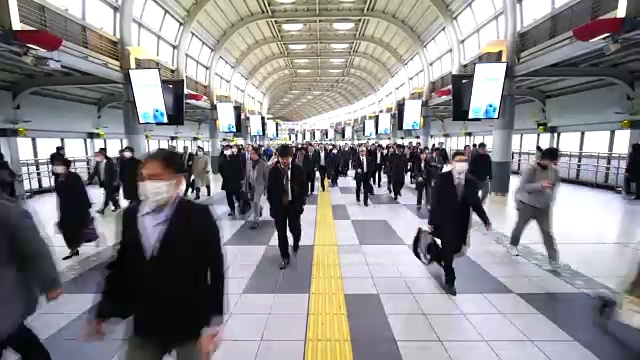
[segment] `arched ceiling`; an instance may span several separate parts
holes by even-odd
[[[265,102],[270,115],[287,120],[302,120],[351,104],[379,90],[398,70],[405,71],[404,64],[417,53],[421,53],[421,62],[427,63],[422,46],[426,37],[434,35],[450,17],[448,10],[465,0],[164,0],[178,3],[186,14],[186,24],[191,17],[195,32],[207,32],[216,51],[211,63],[216,63],[220,56],[232,64],[235,71],[242,73],[265,94]]]

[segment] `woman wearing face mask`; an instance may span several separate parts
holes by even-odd
[[[267,162],[260,157],[260,150],[254,147],[250,150],[249,157],[251,162],[250,167],[247,172],[247,177],[245,180],[245,190],[249,195],[253,212],[253,222],[250,226],[251,229],[256,229],[259,225],[259,221],[262,214],[262,210],[261,199],[266,190],[268,178],[269,168]]]
[[[338,153],[338,149],[334,146],[328,156],[327,163],[328,163],[327,170],[330,183],[330,187],[337,187],[338,183],[340,168],[341,161],[340,156]]]
[[[140,201],[138,191],[138,182],[139,172],[141,165],[141,161],[135,157],[135,152],[133,148],[128,146],[123,149],[122,158],[119,162],[119,177],[122,185],[123,195],[125,199],[131,202],[136,202]]]
[[[67,260],[79,255],[79,249],[86,239],[84,239],[84,235],[85,231],[91,224],[92,219],[90,211],[92,205],[88,195],[83,181],[77,173],[70,171],[71,161],[67,159],[58,160],[54,163],[53,170],[58,176],[59,181],[55,185],[55,191],[58,198],[59,218],[57,226],[70,252],[62,260]]]
[[[207,196],[211,197],[210,172],[210,164],[209,157],[204,154],[204,150],[202,147],[198,147],[195,155],[193,159],[192,172],[194,178],[195,188],[196,195],[195,200],[199,200],[200,198],[201,187],[206,187],[207,192]]]

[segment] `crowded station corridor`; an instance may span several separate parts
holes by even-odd
[[[640,0],[0,0],[0,360],[640,360],[640,17]]]

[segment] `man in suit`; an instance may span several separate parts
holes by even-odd
[[[280,264],[280,269],[284,269],[290,264],[289,244],[287,230],[287,226],[293,237],[293,251],[295,255],[299,248],[301,233],[301,216],[303,212],[306,201],[308,185],[304,169],[299,165],[292,162],[292,148],[286,145],[282,145],[278,150],[278,161],[271,168],[269,172],[267,187],[267,199],[270,206],[270,215],[274,220],[278,238],[278,245],[282,260]]]
[[[236,202],[240,203],[242,199],[242,182],[245,178],[245,173],[243,169],[242,161],[237,153],[237,150],[229,145],[224,145],[223,154],[220,159],[219,166],[219,170],[222,180],[222,189],[225,193],[228,206],[230,211],[228,216],[234,217],[236,213]]]
[[[103,214],[111,202],[114,212],[120,210],[119,197],[119,184],[118,173],[114,161],[106,155],[106,149],[101,149],[94,154],[96,163],[93,170],[89,176],[87,183],[91,184],[95,178],[97,178],[100,186],[104,191],[104,203],[100,210],[96,211],[100,214]]]
[[[359,150],[359,154],[354,160],[354,165],[356,185],[356,198],[357,202],[360,202],[360,194],[362,189],[364,201],[363,202],[364,206],[368,206],[368,201],[372,186],[370,181],[374,170],[375,164],[371,157],[367,157],[367,151],[365,147],[361,147]]]
[[[321,191],[325,192],[325,181],[327,177],[327,171],[329,164],[329,154],[324,147],[325,146],[321,144],[317,153],[317,157],[316,162],[318,167],[318,171],[320,176],[320,183]]]
[[[50,164],[52,170],[54,165],[54,164],[59,162],[65,159],[65,150],[63,146],[58,146],[57,148],[56,146],[56,151],[50,155]],[[59,179],[59,175],[54,172],[52,172],[52,173],[54,179],[54,183],[53,185],[55,186]]]
[[[467,173],[468,165],[468,160],[463,151],[455,151],[452,156],[452,170],[440,173],[436,178],[432,193],[430,216],[428,222],[430,232],[437,238],[441,239],[441,247],[432,241],[428,250],[431,260],[436,262],[443,267],[445,278],[445,290],[452,295],[456,295],[455,282],[456,278],[453,264],[454,256],[462,252],[469,245],[468,234],[471,218],[471,209],[479,216],[487,229],[491,229],[491,224],[478,195],[478,183],[472,176]]]
[[[158,360],[175,350],[178,360],[209,359],[216,348],[224,317],[223,307],[224,291],[224,261],[219,230],[208,206],[196,203],[179,195],[184,181],[182,156],[174,151],[159,149],[146,158],[141,169],[142,179],[140,190],[141,202],[130,205],[123,213],[121,237],[115,260],[107,266],[108,272],[95,317],[89,324],[89,335],[104,335],[103,323],[112,318],[133,318],[133,332],[129,337],[125,356],[126,360]]]
[[[340,174],[341,158],[337,148],[333,145],[331,151],[328,155],[328,174],[330,181],[330,187],[338,187],[338,181]]]
[[[373,156],[375,162],[374,173],[372,179],[373,186],[377,184],[378,188],[381,188],[382,172],[384,165],[386,156],[383,152],[383,147],[379,144]]]
[[[315,185],[316,173],[318,166],[318,155],[315,150],[312,144],[308,144],[307,150],[304,154],[303,163],[303,167],[306,175],[306,179],[308,184],[308,194],[313,194],[315,190]]]
[[[407,158],[404,152],[404,149],[402,145],[396,145],[391,148],[391,152],[389,155],[389,168],[391,184],[390,193],[392,192],[395,200],[398,200],[405,183],[406,170],[407,166]]]
[[[183,152],[181,158],[183,168],[184,176],[186,181],[185,184],[185,188],[183,196],[187,196],[190,190],[194,191],[194,185],[191,181],[192,174],[193,170],[193,162],[194,154],[190,150],[188,146],[183,146]]]

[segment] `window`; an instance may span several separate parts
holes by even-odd
[[[583,142],[583,146],[582,151],[586,152],[603,153],[608,152],[610,136],[610,131],[593,131],[589,132],[585,132]]]
[[[435,38],[434,40],[438,48],[440,54],[449,49],[450,49],[450,44],[447,36],[444,31],[441,31]]]
[[[164,9],[157,4],[151,0],[147,0],[142,16],[142,20],[153,29],[157,31],[160,31],[162,23],[165,13]]]
[[[554,8],[558,8],[566,4],[572,0],[554,0]]]
[[[495,12],[494,4],[492,0],[476,0],[472,3],[471,7],[475,16],[476,22],[481,23],[489,19]]]
[[[431,60],[435,58],[439,55],[439,51],[435,41],[432,41],[428,43],[426,48],[427,54]]]
[[[64,142],[65,152],[65,156],[69,158],[85,157],[88,155],[84,139],[65,139]]]
[[[62,145],[62,142],[60,138],[36,138],[36,151],[38,155],[38,158],[43,159],[48,159],[50,154],[54,153],[57,147]]]
[[[580,151],[580,142],[581,132],[569,132],[567,133],[560,133],[559,142],[559,148],[561,152],[575,152]]]
[[[448,52],[441,58],[442,74],[446,74],[452,71],[453,60],[452,59],[452,52]]]
[[[521,148],[521,135],[517,134],[512,136],[512,150],[520,150]]]
[[[120,139],[107,139],[106,141],[107,155],[111,157],[114,157],[118,156],[118,153],[123,147]],[[65,140],[65,144],[66,146],[66,142]]]
[[[158,55],[158,39],[156,35],[149,31],[143,28],[140,28],[140,42],[139,46],[143,48],[153,55]]]
[[[203,45],[199,55],[198,57],[198,61],[201,63],[206,64],[209,62],[210,57],[212,53],[212,49],[209,47],[205,45]]]
[[[180,23],[172,16],[168,14],[166,14],[160,31],[161,35],[171,41],[176,41],[179,31],[180,27]]]
[[[613,153],[626,154],[630,151],[630,147],[629,143],[630,139],[630,130],[616,130],[614,134]],[[22,160],[22,154],[21,157]]]
[[[196,79],[201,82],[206,83],[207,79],[207,68],[200,64],[198,64],[197,67]]]
[[[480,46],[483,47],[490,41],[498,39],[497,26],[495,21],[492,21],[479,30],[478,35],[479,33],[479,38]]]
[[[86,0],[85,20],[90,24],[110,34],[115,34],[115,10],[111,6],[100,0]]]
[[[550,12],[552,5],[551,0],[522,0],[521,4],[522,12],[522,26],[526,26],[541,18]]]
[[[104,139],[93,139],[94,148],[96,152],[103,148],[106,148],[106,143]]]
[[[148,152],[151,152],[157,150],[159,147],[159,141],[157,140],[148,140]]]
[[[224,71],[226,63],[224,60],[220,59],[219,59],[217,64],[215,73],[222,76],[224,73]]]
[[[145,4],[145,0],[134,0],[133,11],[133,15],[138,18],[141,18],[143,9]],[[65,1],[67,0],[62,0]]]
[[[202,41],[195,36],[192,36],[187,52],[187,53],[195,58],[198,58],[200,52],[203,44]]]
[[[500,39],[505,39],[505,20],[504,15],[501,15],[497,18],[496,23],[497,21],[498,37]]]
[[[470,7],[467,7],[464,11],[460,13],[456,19],[456,23],[458,28],[459,34],[463,37],[469,34],[477,25]]]
[[[538,142],[538,146],[539,146],[544,149],[550,147],[551,135],[552,134],[546,133],[543,133],[539,134]]]
[[[198,77],[197,76],[197,67],[198,65],[196,61],[189,57],[187,57],[186,66],[186,72],[187,76],[194,78]]]
[[[478,35],[479,34],[475,33],[472,35],[464,41],[462,45],[464,52],[464,59],[467,60],[471,59],[473,57],[478,54],[479,48],[479,42]]]
[[[174,50],[173,46],[172,46],[163,40],[159,40],[158,56],[160,60],[167,64],[171,65],[175,65],[174,60]]]
[[[522,137],[522,143],[520,147],[521,150],[526,151],[535,151],[537,144],[538,138],[538,134],[524,134]]]
[[[159,140],[159,144],[160,148],[164,149],[168,149],[169,143],[169,141],[167,140]]]
[[[434,79],[442,75],[442,66],[440,58],[439,60],[438,60],[431,64],[432,76]]]
[[[132,38],[132,42],[135,46],[139,46],[139,39],[140,27],[137,23],[133,22],[132,25],[131,30],[132,28],[132,35],[131,33]]]

